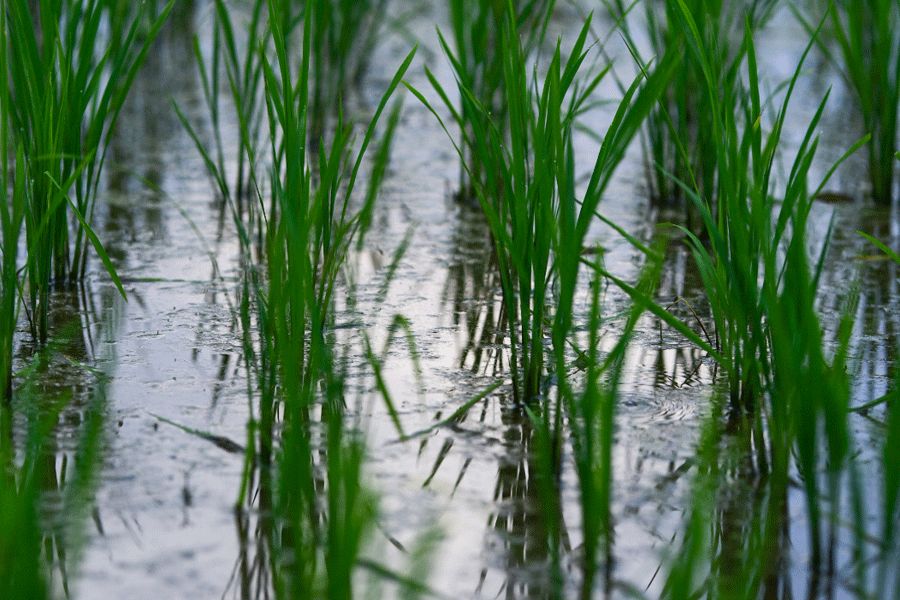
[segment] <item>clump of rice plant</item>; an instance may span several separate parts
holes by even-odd
[[[645,2],[645,21],[653,55],[678,57],[672,78],[658,105],[648,117],[643,141],[647,179],[651,201],[660,204],[677,204],[685,198],[675,179],[695,184],[705,194],[715,196],[715,163],[712,115],[713,109],[704,90],[703,67],[688,49],[688,33],[683,29],[679,15],[682,6],[690,13],[697,27],[697,34],[707,43],[714,55],[709,67],[714,68],[723,88],[732,85],[739,74],[745,56],[740,42],[746,17],[754,29],[761,28],[769,18],[776,4],[775,0],[742,0],[738,2],[724,2],[720,0],[666,0],[662,2]],[[637,48],[624,18],[629,9],[624,2],[616,0],[612,5],[614,13],[622,18],[624,32],[633,50]]]
[[[589,327],[588,373],[583,382],[570,379],[570,345],[575,326],[575,298],[582,272],[585,245],[592,224],[599,221],[618,228],[598,212],[602,195],[626,150],[665,87],[673,66],[665,60],[651,73],[641,75],[629,86],[604,136],[583,191],[576,183],[576,159],[572,138],[576,119],[609,69],[582,76],[582,68],[589,53],[586,43],[591,21],[588,17],[565,60],[559,42],[542,76],[532,69],[512,10],[508,11],[499,33],[504,53],[501,63],[502,80],[498,87],[504,110],[498,114],[460,82],[462,109],[471,115],[456,146],[490,230],[499,271],[514,400],[525,405],[535,423],[536,477],[545,518],[553,594],[560,595],[564,589],[560,553],[563,538],[562,509],[558,479],[562,463],[565,416],[569,425],[578,476],[584,532],[582,595],[591,596],[602,549],[610,550],[611,455],[616,381],[629,336],[624,334],[612,358],[601,361],[599,353],[601,307],[599,283],[595,283]],[[459,124],[458,114],[433,76],[431,84]],[[410,88],[438,119],[437,112],[420,91]],[[645,305],[637,304],[628,329],[632,330]],[[548,372],[554,375],[556,402],[551,400]],[[633,240],[651,259],[658,253]],[[457,60],[452,59],[458,83],[463,80]],[[478,177],[471,176],[476,162],[481,170]],[[639,285],[647,292],[648,279]],[[477,154],[471,157],[464,145]],[[608,385],[601,378],[614,380]]]
[[[638,77],[626,92],[596,158],[587,189],[579,199],[575,187],[575,158],[570,142],[575,120],[608,69],[582,79],[578,75],[588,53],[586,42],[591,19],[587,20],[565,61],[558,43],[543,81],[532,78],[524,44],[520,40],[518,22],[511,4],[500,31],[503,48],[501,92],[505,109],[498,114],[463,83],[465,76],[458,61],[451,56],[461,93],[462,111],[453,108],[444,89],[431,77],[434,89],[458,122],[462,112],[478,117],[466,120],[460,143],[453,142],[468,174],[480,169],[479,179],[471,179],[477,199],[489,224],[499,268],[515,400],[526,403],[541,397],[544,374],[547,324],[557,318],[553,344],[562,347],[571,324],[571,303],[578,282],[579,259],[589,227],[596,217],[600,199],[627,147],[664,85],[669,70],[661,68],[646,79]],[[555,313],[549,309],[553,282],[559,287]],[[437,113],[417,89],[412,91],[437,117]]]
[[[878,203],[890,204],[894,195],[897,168],[893,159],[898,143],[898,112],[900,108],[900,5],[894,0],[865,0],[850,2],[839,0],[829,3],[829,35],[822,40],[821,47],[832,60],[841,66],[844,77],[855,93],[865,130],[871,137],[868,147],[868,169],[872,195]],[[836,51],[830,46],[832,41],[836,43]]]
[[[386,19],[390,9],[390,0],[305,0],[304,11],[311,11],[313,16],[311,80],[313,84],[311,107],[311,142],[315,144],[324,133],[327,119],[342,109],[341,104],[351,85],[358,83],[366,68],[375,46],[382,35]]]
[[[91,227],[97,190],[109,140],[132,83],[174,2],[170,1],[160,15],[144,31],[144,9],[139,9],[128,22],[112,13],[123,7],[96,0],[57,0],[41,3],[36,14],[27,0],[11,0],[6,3],[9,53],[4,77],[9,79],[10,131],[17,147],[22,147],[26,183],[25,233],[28,248],[27,273],[29,299],[35,336],[46,342],[48,297],[52,283],[60,285],[81,278],[85,271],[88,245],[93,247],[124,296],[114,268]]]
[[[504,61],[509,52],[519,51],[506,45],[508,41],[502,33],[508,19],[514,19],[519,36],[515,46],[522,45],[521,52],[529,58],[543,41],[550,17],[556,4],[555,0],[452,0],[449,4],[453,49],[440,31],[441,44],[453,67],[461,96],[469,95],[485,109],[473,108],[473,102],[462,97],[457,110],[450,106],[453,118],[460,130],[461,146],[465,168],[460,170],[459,198],[470,200],[476,198],[475,185],[485,186],[485,171],[487,166],[480,163],[480,151],[472,137],[476,128],[484,129],[488,124],[483,119],[492,119],[494,127],[503,127],[506,123],[507,98],[504,89]],[[430,72],[429,77],[436,82]]]
[[[781,251],[803,238],[805,222],[813,197],[808,188],[808,173],[818,147],[814,133],[824,108],[824,99],[810,124],[785,182],[783,198],[776,198],[773,171],[789,103],[799,74],[799,68],[789,82],[783,102],[767,135],[762,125],[763,116],[755,54],[749,24],[743,42],[748,59],[748,88],[732,77],[723,81],[716,63],[715,47],[703,38],[690,11],[683,4],[681,14],[683,26],[688,33],[689,46],[704,73],[704,90],[710,103],[714,140],[716,195],[679,182],[701,215],[708,244],[686,231],[706,289],[715,326],[716,346],[724,359],[733,403],[750,412],[754,410],[772,376],[772,365],[768,364],[772,331],[769,312],[786,276],[784,270],[791,264]]]
[[[815,265],[807,255],[807,220],[816,192],[809,189],[809,171],[817,150],[815,131],[827,99],[823,100],[809,125],[785,180],[783,197],[776,198],[773,172],[789,105],[803,62],[802,58],[786,88],[781,106],[771,124],[764,124],[755,46],[749,24],[745,27],[743,50],[747,57],[746,84],[720,79],[715,47],[705,40],[689,8],[679,1],[681,25],[686,32],[689,48],[701,67],[712,118],[716,181],[715,211],[709,194],[680,183],[703,219],[706,242],[686,231],[707,295],[715,329],[715,348],[729,383],[728,417],[745,425],[752,454],[747,460],[759,474],[767,478],[763,507],[752,515],[750,530],[731,556],[721,559],[728,568],[714,569],[705,582],[697,582],[710,548],[717,545],[707,531],[718,531],[708,518],[722,493],[717,468],[722,433],[716,410],[701,448],[701,457],[705,457],[683,547],[675,561],[667,585],[667,595],[676,599],[693,593],[700,584],[721,592],[741,590],[740,596],[755,597],[770,584],[773,569],[779,567],[790,471],[795,467],[802,476],[813,565],[823,562],[823,498],[829,498],[832,529],[840,512],[842,484],[849,457],[848,413],[850,382],[846,367],[853,310],[849,308],[839,330],[836,352],[827,356],[822,325],[815,309],[818,281],[827,248],[827,238]],[[824,490],[819,481],[822,469],[827,474]],[[729,572],[743,573],[738,581]],[[861,147],[864,138],[846,154]]]
[[[773,325],[782,328],[772,336],[772,380],[766,390],[770,407],[759,416],[745,420],[735,419],[727,401],[717,397],[703,431],[695,460],[696,474],[681,542],[671,559],[662,597],[682,599],[702,589],[711,597],[760,597],[781,591],[797,565],[792,565],[790,532],[798,513],[791,503],[792,474],[799,472],[806,515],[802,530],[808,534],[810,594],[836,570],[835,551],[847,503],[854,533],[850,537],[856,563],[852,583],[861,592],[867,588],[865,549],[865,525],[848,418],[851,378],[846,368],[855,297],[851,294],[842,321],[835,356],[827,358],[823,344],[823,329],[814,309],[815,293],[805,248],[799,243],[790,251],[796,264],[784,268],[794,273],[778,296],[781,302],[772,312]],[[893,532],[886,531],[885,548],[893,547]]]
[[[268,157],[263,141],[267,116],[264,95],[263,57],[271,51],[270,18],[266,0],[253,0],[244,21],[222,0],[216,0],[212,55],[205,57],[196,37],[194,47],[204,98],[209,115],[212,143],[207,145],[179,107],[175,107],[179,118],[198,148],[221,199],[229,205],[243,235],[254,241],[258,255],[265,253],[264,235],[266,206],[264,200],[266,179],[264,172]],[[362,2],[339,0],[313,0],[302,4],[296,18],[303,19],[307,13],[311,19],[310,100],[306,122],[309,129],[305,139],[313,151],[337,120],[338,130],[347,125],[344,115],[344,97],[350,85],[359,80],[382,30],[389,0],[369,0]],[[220,92],[225,81],[238,128],[237,140],[222,140],[223,101]],[[389,127],[372,168],[377,173],[390,157],[389,150],[394,128]],[[233,155],[237,162],[234,173],[229,173],[225,163]],[[236,33],[243,28],[248,38],[241,43]],[[400,112],[395,111],[390,121],[396,125]],[[227,152],[226,147],[236,147],[235,153]],[[291,35],[297,34],[294,25]]]
[[[363,540],[372,523],[374,502],[360,482],[365,448],[361,433],[345,424],[344,397],[346,367],[334,347],[334,304],[342,270],[352,245],[364,232],[381,179],[376,177],[360,201],[357,183],[362,163],[375,137],[377,123],[415,55],[411,51],[396,72],[360,141],[354,140],[353,129],[338,115],[335,131],[310,151],[310,123],[315,85],[313,81],[318,6],[311,2],[298,17],[288,0],[267,0],[268,35],[258,47],[263,89],[271,164],[268,170],[268,186],[271,196],[263,231],[265,250],[255,261],[248,237],[242,232],[245,267],[241,313],[249,370],[259,389],[259,417],[249,428],[246,476],[241,489],[241,502],[253,503],[258,494],[262,535],[273,566],[271,586],[278,598],[352,598],[353,578]],[[258,472],[257,490],[251,487]],[[258,326],[258,338],[251,331]]]
[[[268,49],[265,32],[266,0],[255,0],[250,7],[249,20],[236,30],[246,32],[247,40],[239,46],[232,12],[223,0],[216,0],[215,4],[212,54],[209,67],[201,50],[198,36],[194,38],[194,52],[201,80],[203,95],[208,110],[213,144],[210,150],[201,142],[195,130],[178,107],[175,108],[179,118],[201,152],[222,200],[232,206],[240,218],[247,213],[248,227],[253,228],[252,221],[255,215],[252,209],[261,192],[256,176],[257,161],[260,154],[263,112],[262,99],[262,67],[261,58]],[[238,127],[237,152],[237,164],[233,181],[229,181],[229,175],[225,167],[226,153],[221,131],[222,105],[220,94],[223,78],[223,69]]]

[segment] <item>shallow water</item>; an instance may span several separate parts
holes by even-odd
[[[93,361],[110,374],[104,460],[85,558],[70,584],[75,598],[240,598],[259,588],[252,516],[234,512],[244,458],[160,420],[155,415],[244,444],[250,407],[239,328],[232,309],[237,290],[237,238],[224,207],[216,201],[199,156],[170,109],[170,95],[196,123],[205,120],[190,47],[195,30],[208,37],[211,9],[200,3],[185,3],[166,31],[137,82],[110,154],[96,228],[125,283],[129,301],[123,302],[96,268],[80,292],[89,306],[84,339],[70,353],[75,361]],[[352,257],[359,312],[338,315],[338,322],[364,324],[376,335],[396,313],[412,321],[425,379],[418,385],[403,347],[395,348],[385,370],[406,432],[429,427],[504,374],[496,334],[498,299],[486,229],[477,212],[451,199],[459,168],[450,144],[431,115],[410,96],[406,102],[389,174],[365,248]],[[367,482],[379,498],[380,518],[366,553],[402,570],[409,561],[408,551],[429,532],[439,536],[428,584],[447,598],[544,597],[548,591],[545,529],[530,451],[533,433],[523,410],[500,392],[475,405],[457,425],[402,444],[382,405],[365,397],[366,382],[359,383],[368,441]],[[615,560],[609,584],[616,597],[632,589],[656,597],[661,589],[657,570],[681,533],[698,434],[714,392],[712,363],[681,337],[645,316],[629,354],[617,417],[614,484]],[[853,402],[861,403],[886,393],[900,326],[897,265],[880,259],[855,230],[862,229],[898,248],[900,235],[895,214],[856,201],[845,205],[817,203],[812,218],[813,229],[823,235],[834,212],[837,224],[825,273],[821,309],[828,318],[838,316],[848,284],[859,272],[861,294],[853,352],[858,370]],[[639,149],[634,147],[602,204],[603,213],[644,241],[651,240],[670,217],[656,214],[645,198]],[[702,307],[702,287],[684,245],[672,238],[659,295],[667,304],[679,297]],[[424,45],[408,79],[424,90],[423,56],[446,84],[451,76],[437,49],[431,27],[445,18],[432,7],[407,24]],[[821,157],[834,159],[856,137],[845,115],[847,97],[838,87],[824,119]],[[766,35],[773,49],[772,81],[786,76],[803,46],[796,27],[777,19]],[[376,96],[409,44],[391,35],[379,48],[361,92],[363,107]],[[576,572],[580,544],[575,475],[568,462],[561,481],[567,539],[566,569]],[[641,256],[609,230],[596,228],[608,268],[628,280],[639,272]],[[798,93],[797,115],[788,137],[796,143],[824,85],[837,77],[820,63]],[[788,580],[798,594],[807,586],[803,504],[792,502],[792,567]],[[411,227],[412,241],[379,314],[370,311],[390,256]],[[608,340],[614,340],[627,300],[612,287],[605,290]],[[46,383],[86,390],[92,381],[74,368],[48,372]],[[854,422],[857,444],[873,454],[879,427],[861,415]],[[834,184],[856,196],[860,162],[850,162]],[[57,297],[57,323],[77,319],[75,292]],[[54,463],[61,470],[69,429],[77,429],[77,418],[62,419]],[[578,27],[577,16],[565,10],[553,26],[567,33]],[[610,115],[599,110],[586,119],[599,129]],[[685,304],[673,304],[672,311],[690,321]],[[865,483],[872,487],[879,474],[874,466]],[[593,143],[582,139],[578,150],[590,153]],[[601,94],[616,97],[611,81]]]

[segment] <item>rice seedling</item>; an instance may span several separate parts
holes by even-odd
[[[247,198],[253,196],[255,181],[255,162],[259,155],[262,111],[261,96],[262,74],[260,57],[267,47],[268,41],[264,31],[267,25],[266,1],[254,0],[249,7],[248,18],[235,20],[233,12],[224,0],[216,0],[213,48],[209,67],[196,39],[195,50],[215,143],[215,154],[209,155],[216,170],[212,174],[223,199],[231,199],[232,187],[225,178],[224,157],[220,125],[220,91],[223,68],[238,126],[238,161],[233,188],[234,198],[241,210]],[[305,0],[299,4],[302,14],[309,12],[313,21],[310,33],[313,37],[310,79],[311,93],[308,142],[314,146],[326,132],[328,121],[344,110],[344,97],[350,90],[351,85],[359,83],[376,44],[382,35],[390,0]],[[247,40],[239,40],[235,33],[246,32]],[[180,110],[179,115],[185,126],[192,130]]]
[[[358,145],[354,142],[353,130],[339,115],[335,132],[311,151],[308,141],[314,96],[313,69],[318,5],[307,4],[299,17],[286,0],[266,0],[267,39],[259,43],[256,59],[261,69],[271,165],[268,172],[271,201],[266,215],[264,265],[254,262],[246,231],[237,217],[246,264],[241,316],[251,378],[257,381],[260,395],[258,422],[249,424],[246,473],[240,494],[240,504],[253,502],[254,463],[258,465],[259,511],[272,569],[272,589],[279,598],[352,598],[353,575],[363,540],[372,522],[374,502],[360,484],[364,450],[361,434],[344,423],[344,388],[347,369],[333,347],[334,298],[348,251],[364,230],[381,178],[374,178],[360,206],[355,196],[361,164],[375,137],[377,123],[412,60],[415,50],[406,57],[394,76]],[[211,172],[219,173],[207,150],[200,148]],[[254,324],[259,327],[259,339],[253,334]],[[320,413],[318,425],[312,414]]]
[[[857,294],[851,288],[831,352],[816,308],[818,283],[825,261],[830,231],[812,265],[808,253],[807,223],[813,199],[840,163],[868,140],[863,137],[832,167],[814,191],[809,190],[809,171],[818,143],[814,133],[828,97],[823,100],[810,124],[787,175],[782,196],[776,199],[773,171],[788,108],[803,61],[787,84],[782,103],[766,135],[752,28],[745,26],[746,85],[735,79],[724,87],[716,65],[716,49],[705,40],[687,5],[679,1],[679,16],[692,53],[702,68],[704,92],[713,108],[716,196],[700,192],[696,177],[688,184],[673,177],[702,217],[706,242],[685,229],[707,293],[715,331],[714,348],[706,348],[725,369],[729,400],[715,400],[697,452],[698,472],[680,547],[672,560],[663,592],[664,597],[754,597],[783,593],[788,575],[789,492],[793,473],[799,473],[807,522],[809,556],[809,594],[815,595],[826,578],[833,577],[840,520],[848,510],[855,532],[852,536],[856,590],[867,590],[864,509],[848,419],[851,380],[847,363]],[[687,335],[684,323],[676,323],[643,293],[606,274],[637,301]],[[889,475],[885,480],[884,524],[894,519],[893,484]],[[758,479],[748,492],[735,491],[735,482],[750,472]],[[884,531],[884,548],[895,548],[894,532]],[[755,501],[748,506],[741,494],[753,493]]]
[[[494,127],[504,127],[506,123],[507,98],[504,89],[504,60],[508,52],[518,51],[506,46],[507,41],[502,33],[508,19],[514,18],[519,36],[516,45],[522,44],[521,53],[530,58],[542,43],[556,0],[480,0],[473,2],[462,0],[452,0],[449,5],[452,40],[455,46],[454,52],[442,33],[438,32],[442,47],[453,67],[460,94],[470,94],[485,110],[481,109],[463,97],[457,110],[445,98],[454,120],[459,128],[465,168],[461,168],[458,195],[461,199],[472,200],[476,198],[475,185],[485,186],[485,171],[488,166],[480,163],[481,149],[475,147],[474,128],[484,129],[489,126],[486,117],[492,118]],[[429,77],[434,84],[437,80],[429,72]]]
[[[723,424],[728,402],[716,397],[697,452],[697,473],[681,544],[674,556],[664,588],[664,597],[684,598],[703,590],[709,597],[756,597],[780,593],[789,587],[792,558],[788,533],[794,513],[789,496],[794,472],[800,472],[807,518],[804,529],[809,535],[808,593],[812,596],[835,571],[835,550],[845,488],[849,488],[855,560],[859,561],[854,583],[860,591],[866,588],[862,511],[856,468],[849,452],[851,445],[847,413],[851,384],[845,365],[854,305],[852,296],[844,315],[836,356],[828,361],[823,350],[821,325],[816,321],[805,251],[798,247],[796,260],[802,260],[804,268],[793,269],[806,278],[806,296],[793,306],[799,286],[782,293],[783,306],[772,319],[779,325],[796,327],[772,336],[773,383],[769,391],[771,408],[765,413],[766,441],[758,440],[754,421],[738,421],[736,426]]]
[[[723,530],[708,518],[724,490],[719,477],[722,409],[715,410],[698,452],[703,462],[683,547],[674,562],[666,588],[667,596],[679,599],[696,593],[698,586],[712,596],[756,597],[771,583],[772,571],[779,563],[789,474],[794,467],[802,476],[812,565],[825,564],[822,539],[824,497],[829,499],[832,533],[840,510],[850,440],[847,419],[850,383],[846,367],[854,301],[851,294],[832,357],[827,357],[822,325],[815,309],[818,282],[828,245],[826,240],[814,266],[807,256],[807,222],[813,199],[837,166],[833,165],[815,192],[809,192],[808,174],[817,149],[815,130],[827,99],[823,100],[809,126],[784,183],[784,195],[776,201],[773,170],[789,105],[803,62],[798,65],[767,135],[764,131],[758,69],[752,30],[747,22],[742,51],[746,56],[746,86],[720,68],[721,58],[715,45],[705,38],[687,3],[678,0],[679,17],[689,47],[703,74],[703,90],[711,107],[716,192],[702,191],[693,177],[690,184],[678,182],[702,218],[707,242],[685,229],[705,287],[715,329],[715,356],[724,369],[729,389],[728,418],[746,428],[748,442],[740,446],[751,451],[753,470],[767,477],[762,508],[752,516],[739,548],[707,532]],[[734,555],[716,560],[706,581],[697,581],[712,548],[732,548]],[[615,281],[638,301],[650,304],[646,296]],[[825,490],[820,484],[820,470],[826,469]],[[866,143],[865,138],[852,147],[845,157]]]
[[[7,3],[9,53],[7,58],[10,105],[10,132],[23,151],[28,201],[25,212],[25,228],[28,251],[27,275],[34,336],[46,342],[48,298],[51,285],[77,280],[85,273],[88,246],[92,246],[124,296],[124,292],[109,258],[91,227],[97,190],[109,140],[133,80],[174,3],[170,1],[139,40],[138,36],[145,14],[139,9],[129,24],[111,15],[112,5],[99,1],[58,0],[42,3],[36,15],[27,0],[13,0]]]
[[[713,209],[713,196],[681,184],[702,217],[709,246],[691,233],[687,233],[706,288],[715,325],[716,347],[724,359],[733,403],[752,413],[773,370],[767,363],[772,332],[768,316],[775,293],[783,283],[788,262],[779,256],[782,246],[794,243],[787,230],[793,230],[793,237],[803,238],[797,226],[804,223],[811,205],[811,196],[807,190],[808,170],[818,146],[814,133],[824,107],[824,99],[810,125],[787,178],[783,199],[776,203],[772,171],[791,96],[799,74],[799,67],[789,82],[784,100],[768,136],[759,125],[762,115],[756,60],[749,25],[743,44],[748,57],[749,88],[745,93],[734,80],[724,87],[715,64],[716,58],[696,27],[696,22],[685,5],[681,13],[692,51],[700,62],[706,80],[705,89],[711,104],[715,139],[717,192]],[[860,141],[847,154],[862,145]]]
[[[267,49],[265,34],[265,0],[255,0],[250,7],[249,21],[237,30],[246,32],[247,40],[239,46],[232,12],[223,0],[216,0],[211,66],[207,67],[207,61],[201,50],[199,38],[194,37],[194,52],[201,80],[204,99],[208,109],[215,151],[208,153],[184,115],[176,105],[176,110],[182,123],[194,138],[198,147],[202,152],[222,200],[232,205],[239,216],[254,206],[254,200],[259,197],[259,182],[256,178],[256,165],[260,152],[260,140],[263,111],[261,104],[262,70],[261,58]],[[224,149],[221,128],[221,106],[220,95],[223,67],[227,81],[231,103],[238,126],[237,161],[233,184],[229,183],[225,164],[226,154]],[[253,219],[255,212],[249,211],[246,218]]]
[[[820,39],[820,48],[832,63],[838,65],[844,78],[855,95],[865,131],[871,136],[868,146],[868,172],[872,196],[877,202],[890,205],[894,196],[897,167],[893,159],[898,143],[898,113],[900,105],[900,5],[894,0],[867,0],[859,2],[847,2],[840,0],[828,2],[823,8],[828,22],[827,35]],[[812,26],[800,10],[794,9],[809,30]],[[836,44],[836,50],[828,41]]]
[[[542,80],[536,73],[530,76],[525,43],[520,41],[515,13],[511,5],[500,30],[502,80],[499,86],[504,110],[497,114],[466,85],[458,60],[452,58],[463,107],[458,113],[433,75],[429,79],[459,126],[462,111],[476,117],[466,119],[461,142],[455,144],[490,229],[499,270],[514,400],[525,405],[535,423],[536,475],[546,527],[553,597],[563,595],[563,579],[561,566],[562,512],[558,483],[565,435],[563,417],[567,414],[579,482],[585,539],[582,597],[590,597],[599,560],[598,552],[610,529],[612,423],[614,411],[615,374],[609,388],[600,385],[601,377],[616,373],[630,336],[624,334],[613,359],[601,362],[598,353],[601,306],[596,284],[588,328],[590,332],[589,371],[582,387],[569,380],[570,338],[574,329],[575,296],[578,289],[585,243],[592,223],[599,221],[614,225],[597,212],[601,197],[627,148],[664,89],[673,65],[665,60],[650,74],[638,77],[626,91],[600,147],[585,190],[579,195],[575,183],[576,159],[571,141],[576,119],[609,69],[585,77],[579,74],[588,53],[585,46],[591,21],[588,17],[565,61],[558,42]],[[555,405],[550,401],[548,371],[553,374],[557,392]],[[409,87],[439,120],[438,114],[421,92]],[[632,329],[644,307],[637,305],[628,329]],[[651,258],[659,254],[633,240]],[[479,177],[472,176],[475,168],[481,168]],[[474,159],[464,147],[478,153]]]
[[[267,30],[269,26],[265,0],[256,0],[250,5],[247,19],[240,20],[223,0],[215,2],[215,18],[212,55],[207,60],[200,47],[199,39],[195,38],[194,50],[209,118],[213,144],[209,149],[197,131],[177,105],[174,109],[201,154],[219,195],[229,206],[243,236],[254,241],[259,257],[265,253],[265,213],[268,208],[263,200],[265,177],[261,170],[269,158],[262,144],[266,117],[263,93],[263,56],[271,50]],[[339,118],[338,130],[345,125],[343,96],[349,84],[358,81],[380,33],[388,0],[365,2],[314,0],[301,6],[300,19],[307,11],[312,19],[311,34],[314,38],[311,48],[310,96],[307,141],[313,151],[325,133],[330,119]],[[238,131],[236,158],[237,164],[232,181],[225,164],[229,154],[225,151],[221,128],[223,103],[220,97],[224,70]],[[370,195],[377,189],[387,161],[399,113],[398,105],[393,112],[375,158],[369,183]],[[246,31],[247,40],[240,40],[236,32]],[[361,227],[367,227],[367,217],[363,217]]]
[[[865,129],[872,136],[868,148],[869,172],[873,196],[879,203],[890,204],[893,199],[897,168],[892,158],[898,143],[898,112],[900,108],[900,4],[886,0],[870,0],[850,6],[843,2],[832,4],[831,12],[833,33],[838,42],[842,56],[845,76],[851,83],[857,95]]]
[[[578,73],[588,53],[585,45],[591,19],[587,19],[565,62],[558,43],[543,81],[529,81],[528,59],[519,37],[516,14],[511,4],[501,30],[503,52],[501,89],[505,110],[498,115],[462,83],[466,79],[459,62],[450,55],[461,90],[463,112],[455,110],[437,79],[430,77],[434,89],[459,124],[461,112],[480,116],[467,122],[459,143],[453,142],[467,172],[480,168],[484,182],[472,179],[478,201],[488,221],[497,257],[508,338],[514,395],[518,402],[530,402],[542,396],[546,323],[552,321],[548,306],[552,280],[558,280],[553,345],[561,347],[571,325],[571,304],[578,278],[578,262],[589,227],[596,217],[601,196],[641,123],[665,85],[668,68],[660,68],[645,80],[639,76],[627,91],[600,148],[583,198],[576,198],[571,131],[578,114],[609,69],[580,81]],[[438,114],[421,92],[409,87],[439,120]],[[474,148],[478,159],[471,157],[464,148]]]
[[[10,148],[9,123],[10,98],[8,86],[1,86],[0,91],[0,237],[0,247],[2,254],[0,265],[0,337],[0,391],[5,402],[12,398],[13,339],[16,323],[18,300],[19,279],[17,262],[19,241],[24,215],[24,181],[22,153],[20,148],[13,163]],[[0,73],[7,73],[7,32],[6,11],[0,11]],[[14,172],[12,183],[9,177]]]
[[[687,33],[681,27],[679,3],[675,0],[665,0],[662,4],[650,1],[644,3],[644,16],[652,55],[658,58],[668,54],[679,57],[670,82],[658,105],[648,117],[642,141],[644,149],[646,174],[651,201],[664,205],[677,204],[684,200],[683,192],[676,180],[690,182],[710,197],[715,197],[715,162],[712,116],[713,109],[704,90],[704,77],[701,64],[688,49]],[[698,33],[715,54],[711,66],[716,69],[723,88],[732,85],[739,74],[744,58],[740,42],[746,18],[754,31],[765,25],[777,4],[776,0],[743,0],[739,2],[688,0],[684,5],[696,23]],[[608,5],[622,23],[622,29],[632,51],[637,53],[637,46],[625,18],[630,9],[624,1],[615,0]]]
[[[314,83],[311,104],[311,142],[315,144],[325,132],[326,119],[342,109],[341,105],[350,85],[358,83],[367,66],[377,41],[381,38],[389,8],[390,0],[304,0],[304,11],[312,11],[314,21],[312,30],[313,42],[311,49],[313,56],[311,67],[311,76]]]

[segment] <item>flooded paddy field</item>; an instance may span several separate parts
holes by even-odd
[[[271,91],[303,65],[303,37],[315,29],[300,2],[213,2],[177,0],[159,27],[109,138],[90,223],[116,278],[92,246],[82,278],[49,286],[47,342],[36,339],[25,266],[37,246],[21,234],[10,401],[2,406],[0,526],[32,531],[22,539],[0,531],[0,572],[9,576],[2,598],[605,598],[890,598],[898,586],[898,439],[896,354],[900,343],[900,279],[898,202],[873,200],[865,148],[848,157],[815,197],[817,184],[868,129],[839,66],[817,45],[787,3],[773,2],[773,15],[754,31],[754,71],[766,100],[759,113],[768,136],[794,72],[799,73],[777,146],[765,223],[786,236],[757,261],[779,271],[770,290],[766,266],[746,280],[760,282],[755,325],[764,325],[766,356],[752,365],[730,356],[717,294],[692,242],[715,248],[715,220],[740,223],[721,203],[705,228],[689,197],[663,203],[653,197],[647,131],[640,125],[614,164],[578,246],[575,279],[565,279],[564,193],[566,176],[551,177],[554,231],[545,235],[551,258],[532,284],[546,277],[546,298],[526,290],[516,220],[498,226],[512,236],[507,249],[488,208],[497,191],[460,166],[460,127],[436,89],[460,106],[459,75],[434,31],[454,32],[454,5],[473,12],[485,2],[375,1],[360,32],[379,23],[360,72],[334,97],[353,136],[337,171],[351,173],[369,122],[407,54],[419,45],[391,99],[402,98],[390,146],[381,144],[393,104],[387,104],[347,202],[354,216],[374,197],[368,217],[350,221],[346,241],[326,227],[308,236],[325,243],[294,255],[292,220],[314,219],[275,203],[305,187],[341,199],[349,177],[327,189],[328,153],[339,138],[336,113],[326,116],[319,140],[291,136],[318,127],[312,117],[290,130],[288,103],[307,108],[300,75],[289,101]],[[629,12],[627,35],[612,3],[556,2],[522,72],[538,106],[559,37],[563,60],[585,30],[582,88],[608,64],[613,66],[561,134],[557,160],[532,163],[527,179],[568,156],[579,205],[590,196],[595,163],[637,70],[635,52],[657,68],[643,1]],[[254,119],[261,123],[246,207],[232,183],[249,161],[229,79],[223,11],[230,15],[238,55],[246,53],[256,7],[260,9],[261,62]],[[797,207],[788,207],[793,161],[814,118],[818,148]],[[542,362],[532,395],[521,363],[527,344],[514,336],[534,326]],[[288,71],[279,72],[277,10],[290,13]],[[736,393],[731,374],[759,370],[760,394],[745,404],[746,380]],[[810,293],[809,312],[770,309],[772,298],[802,306]],[[781,338],[808,354],[794,363],[782,356]],[[515,155],[516,121],[497,137]],[[664,16],[677,2],[647,2],[650,11]],[[791,279],[797,243],[808,265]],[[302,145],[305,168],[292,180],[292,161]],[[34,563],[20,560],[29,547],[14,540],[35,540]],[[224,197],[215,169],[223,169],[233,197]],[[535,224],[526,243],[540,249],[542,230]],[[565,333],[557,308],[571,302]],[[482,191],[464,198],[462,180]],[[537,155],[541,134],[523,145]],[[536,313],[537,325],[510,325]],[[342,232],[343,215],[325,220]],[[378,151],[390,156],[380,176]],[[523,177],[512,167],[498,179]]]

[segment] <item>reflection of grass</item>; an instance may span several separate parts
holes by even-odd
[[[104,417],[106,413],[106,374],[86,375],[93,381],[87,402],[78,408],[81,416],[73,450],[58,463],[55,446],[62,415],[72,407],[73,388],[49,394],[44,383],[48,370],[60,367],[47,365],[61,352],[62,342],[52,341],[24,372],[13,404],[0,403],[0,597],[39,599],[60,596],[51,582],[53,569],[60,571],[64,591],[68,594],[68,583],[76,572],[81,551],[85,544],[84,524],[89,511],[101,459]]]
[[[3,403],[0,407],[0,482],[0,582],[0,593],[5,597],[26,597],[40,599],[48,596],[48,584],[40,557],[41,553],[41,529],[38,513],[40,497],[40,483],[34,475],[36,464],[40,457],[44,434],[36,428],[31,429],[27,443],[28,452],[20,474],[32,476],[22,478],[22,485],[18,484],[20,473],[9,470],[14,464],[14,455],[12,425],[13,416],[10,408]]]

